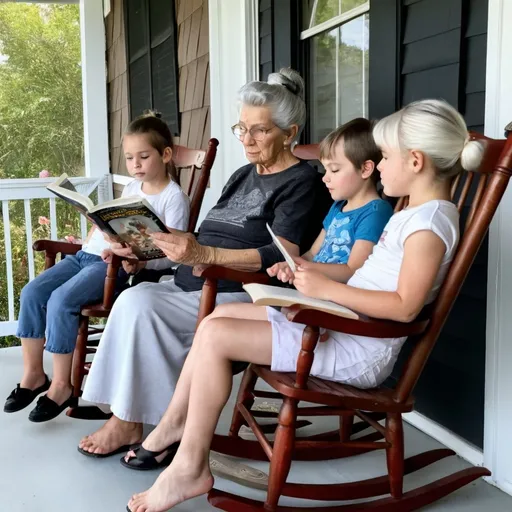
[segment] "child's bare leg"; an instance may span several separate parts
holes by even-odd
[[[267,320],[266,309],[252,304],[243,304],[237,303],[218,306],[213,313],[206,318],[200,325],[196,333],[193,345],[184,365],[174,394],[167,410],[159,424],[149,435],[143,443],[143,447],[148,450],[158,452],[163,450],[175,442],[181,439],[187,414],[190,392],[190,387],[195,365],[199,342],[197,340],[202,336],[202,332],[212,319],[221,317],[260,320]],[[129,453],[127,459],[135,454]]]
[[[70,383],[73,353],[67,354],[61,354],[53,353],[53,377],[51,386],[47,394],[48,397],[59,405],[63,404],[66,400],[70,398],[72,390],[71,381]]]
[[[25,338],[21,338],[24,367],[23,376],[20,383],[21,387],[33,390],[41,386],[45,383],[45,375],[43,365],[44,339]]]
[[[232,318],[213,318],[207,323],[196,338],[197,350],[191,383],[187,418],[180,447],[171,466],[162,473],[149,491],[135,496],[130,500],[129,507],[132,512],[163,512],[181,502],[209,491],[213,485],[213,479],[209,467],[209,453],[211,441],[221,412],[230,395],[232,384],[231,360],[244,360],[261,364],[269,364],[271,359],[272,332],[270,322],[259,320],[243,320]]]

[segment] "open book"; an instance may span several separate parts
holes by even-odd
[[[283,245],[279,240],[270,227],[267,222],[266,227],[269,232],[274,243],[280,251],[284,258],[286,262],[294,274],[296,270],[296,266],[294,261]]]
[[[244,289],[251,297],[254,304],[269,306],[290,306],[296,304],[307,306],[307,307],[342,317],[354,319],[360,318],[356,313],[345,307],[333,302],[308,297],[294,289],[284,288],[254,283],[242,285]]]
[[[75,188],[68,178],[67,174],[63,174],[57,181],[47,186],[50,191],[73,206],[91,221],[103,232],[107,234],[113,239],[130,246],[134,254],[142,261],[165,257],[165,255],[158,247],[154,245],[150,237],[151,233],[158,232],[170,232],[154,211],[148,201],[138,196],[123,197],[95,206],[91,199],[77,192]]]

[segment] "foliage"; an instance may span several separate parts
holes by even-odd
[[[77,5],[48,5],[0,3],[0,53],[7,58],[0,65],[0,178],[36,177],[41,169],[49,169],[58,176],[62,171],[74,175],[81,174],[83,166],[83,126],[81,88],[79,13]]]
[[[14,3],[0,3],[0,178],[37,178],[42,169],[49,169],[53,177],[65,172],[74,176],[83,174],[83,129],[80,58],[79,10],[77,5],[45,5]],[[49,217],[49,200],[38,199],[31,201],[32,226],[26,227],[23,201],[9,201],[9,208],[13,282],[16,314],[18,309],[21,289],[28,280],[28,259],[26,230],[31,228],[33,240],[50,237],[50,226],[40,221],[40,217]],[[58,217],[58,239],[70,234],[80,239],[80,223],[78,215],[70,206],[59,202],[57,207]],[[3,218],[0,224],[0,321],[8,319],[6,252],[4,231],[5,222]],[[35,253],[35,275],[44,269],[44,256]],[[0,347],[12,344],[15,338],[0,338]]]

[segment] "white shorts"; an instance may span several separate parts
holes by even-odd
[[[326,341],[319,342],[315,349],[311,375],[325,379],[340,382],[364,389],[375,387],[379,385],[390,375],[401,347],[405,339],[380,339],[357,336],[331,331],[322,331],[328,334]],[[282,313],[271,307],[267,307],[267,317],[272,326],[272,360],[271,367],[273,371],[296,372],[298,355],[301,349],[303,332],[306,326],[302,324],[289,322]]]

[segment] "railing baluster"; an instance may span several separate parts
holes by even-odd
[[[57,219],[56,206],[56,202],[55,198],[50,198],[50,217],[51,235],[51,239],[53,240],[57,240]]]
[[[29,278],[30,280],[34,279],[35,275],[34,255],[32,247],[33,243],[32,234],[32,221],[30,203],[29,199],[24,199],[25,222],[27,245],[27,250],[29,269]]]
[[[9,213],[9,200],[2,200],[2,209],[4,225],[4,236],[6,255],[7,288],[8,290],[8,307],[9,321],[14,321],[14,294],[13,279],[12,256],[11,233]]]
[[[26,277],[34,279],[36,268],[36,257],[31,247],[34,237],[32,227],[33,216],[31,208],[33,199],[42,200],[47,204],[45,200],[50,199],[50,231],[52,239],[56,239],[62,231],[58,229],[59,225],[56,199],[51,192],[46,189],[48,180],[30,179],[0,179],[0,206],[3,216],[6,265],[7,276],[6,280],[7,288],[4,282],[0,283],[0,300],[7,302],[8,308],[5,319],[0,320],[0,336],[14,335],[16,331],[16,316],[15,292],[18,286],[25,284]],[[24,201],[24,210],[26,234],[28,271],[21,283],[16,282],[13,268],[18,269],[23,263],[18,259],[13,262],[13,253],[15,240],[11,233],[9,210],[11,201]],[[98,193],[102,200],[112,199],[112,179],[110,175],[100,180],[96,178],[70,178],[75,187],[85,186],[90,193],[99,187]],[[86,239],[88,223],[83,216],[80,220],[80,229],[82,238]],[[21,219],[12,219],[19,224],[19,228],[24,227]],[[44,214],[42,211],[37,214]]]
[[[84,215],[79,214],[80,216],[81,234],[81,238],[84,242],[87,236],[87,221]]]

